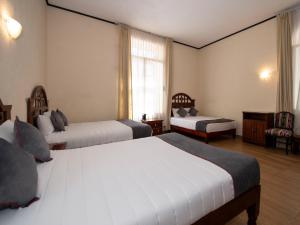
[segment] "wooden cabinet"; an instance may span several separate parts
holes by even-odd
[[[142,120],[143,123],[150,125],[153,131],[153,137],[154,135],[158,135],[162,134],[163,130],[163,126],[162,124],[163,120]]]
[[[249,142],[260,145],[265,145],[265,130],[273,127],[274,125],[274,113],[251,112],[250,112],[243,112],[243,141],[248,142]]]

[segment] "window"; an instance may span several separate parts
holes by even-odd
[[[165,78],[165,55],[166,49],[164,39],[137,31],[132,31],[131,38],[131,48],[132,82],[132,106],[133,120],[141,120],[143,114],[147,113],[147,119],[161,119],[163,116],[164,93],[165,87],[164,88]]]

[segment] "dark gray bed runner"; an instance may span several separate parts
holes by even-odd
[[[120,122],[132,128],[133,135],[133,139],[143,138],[144,137],[148,137],[152,135],[152,127],[147,124],[143,124],[145,123],[138,122],[131,120],[125,119],[127,120],[117,120]]]
[[[197,121],[196,124],[196,130],[204,132],[206,132],[207,125],[210,124],[215,123],[219,123],[232,122],[233,120],[221,118],[222,119],[207,120]]]
[[[209,145],[177,133],[170,133],[168,134],[164,134],[157,137],[166,142],[182,150],[206,160],[211,162],[227,171],[232,177],[234,186],[235,196],[236,197],[252,188],[260,183],[260,169],[257,160],[253,157],[239,153],[233,152]]]

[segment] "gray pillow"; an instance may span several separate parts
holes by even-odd
[[[196,116],[198,112],[198,110],[193,107],[191,107],[189,111],[189,114],[192,116]]]
[[[187,115],[187,111],[182,107],[178,109],[177,112],[181,117],[185,117]]]
[[[59,113],[58,113],[54,111],[51,112],[51,116],[50,118],[52,123],[55,130],[56,131],[65,131],[64,122],[62,118]]]
[[[68,120],[64,113],[58,109],[55,111],[60,115],[63,120],[64,124],[64,126],[68,126]]]
[[[46,162],[51,160],[52,159],[50,156],[49,146],[45,139],[45,138],[39,130],[30,124],[25,122],[20,121],[17,116],[15,121],[14,128],[15,139],[14,140],[15,142],[19,147],[33,155],[36,160],[40,162]]]
[[[24,207],[39,199],[36,196],[37,193],[38,177],[36,164],[34,160],[32,155],[26,152],[21,149],[16,145],[12,144],[1,138],[0,139],[0,210],[8,208],[15,208]]]

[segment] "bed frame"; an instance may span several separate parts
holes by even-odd
[[[43,113],[48,111],[48,99],[46,93],[46,92],[43,86],[36,86],[33,90],[31,94],[30,98],[27,99],[27,122],[35,126],[37,126],[37,120],[38,116],[43,114]]]
[[[11,118],[11,113],[12,105],[4,105],[1,100],[0,98],[0,125],[6,121],[6,120],[10,120]]]
[[[186,134],[197,136],[205,139],[205,142],[208,143],[209,139],[216,137],[218,137],[224,135],[231,135],[234,139],[236,136],[236,129],[233,129],[216,132],[210,132],[210,133],[194,130],[181,127],[177,126],[171,125],[171,131]],[[186,108],[195,107],[195,100],[190,98],[191,97],[184,93],[176,93],[172,98],[172,108],[179,108],[181,107]],[[171,112],[171,116],[173,116],[173,112]]]
[[[223,225],[245,210],[247,210],[248,218],[247,225],[255,225],[259,214],[260,206],[260,193],[261,187],[258,185],[234,199],[217,209],[211,212],[192,225]]]

